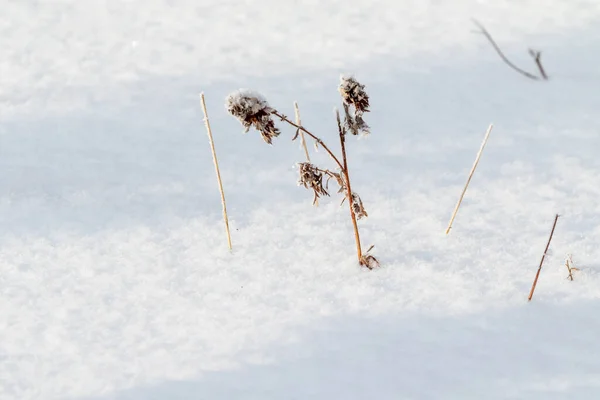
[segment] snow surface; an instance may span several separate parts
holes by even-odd
[[[3,1],[0,23],[0,320],[0,399],[144,400],[149,399],[600,399],[600,350],[598,312],[600,293],[600,133],[599,106],[600,2],[576,0],[483,1],[301,0],[228,1],[224,0]],[[372,272],[356,266],[352,228],[340,198],[322,199],[318,208],[311,207],[312,193],[298,186],[295,165],[304,155],[287,126],[270,147],[254,131],[242,136],[238,122],[223,110],[225,95],[243,86],[258,90],[276,108],[292,117],[294,100],[298,100],[303,123],[337,148],[332,108],[341,104],[336,88],[339,73],[352,73],[367,87],[372,111],[364,116],[373,133],[365,140],[348,139],[353,189],[361,195],[370,217],[360,223],[364,248],[373,243],[383,268]],[[473,33],[472,17],[482,22],[515,63],[534,70],[526,48],[541,49],[550,82],[529,81],[502,64],[483,36]],[[199,103],[198,92],[205,92],[227,197],[234,251],[227,251],[215,176]],[[449,237],[443,233],[489,122],[495,127]],[[525,301],[556,212],[562,215],[532,303]],[[569,252],[580,269],[569,282],[563,257]],[[333,168],[325,153],[311,151],[315,164]]]

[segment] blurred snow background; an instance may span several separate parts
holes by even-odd
[[[600,182],[598,101],[599,3],[592,1],[244,1],[3,1],[0,28],[0,214],[0,395],[1,399],[366,399],[596,399],[600,394],[600,347],[595,337],[599,292]],[[243,86],[258,90],[277,108],[292,116],[292,102],[299,101],[303,123],[337,147],[332,109],[340,102],[336,87],[339,73],[354,73],[371,94],[372,110],[366,117],[374,133],[366,140],[348,141],[353,188],[361,194],[370,217],[360,224],[364,246],[372,244],[384,267],[377,271],[360,270],[355,264],[351,226],[338,198],[324,199],[318,209],[311,208],[312,194],[297,186],[294,165],[303,155],[288,128],[269,148],[254,131],[242,136],[239,124],[224,112],[225,95]],[[232,222],[234,253],[227,252],[213,167],[197,96],[201,90],[206,94]],[[474,33],[471,18],[479,19],[516,63],[533,70],[527,47],[541,49],[550,82],[531,82],[504,66],[482,36]],[[449,238],[443,232],[489,122],[496,125]],[[525,301],[555,213],[562,215],[532,304]],[[569,283],[563,257],[570,251],[581,270]],[[322,166],[330,166],[325,155],[313,155]]]

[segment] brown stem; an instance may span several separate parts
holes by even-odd
[[[479,27],[482,34],[486,37],[493,47],[497,53],[506,64],[513,69],[528,78],[535,80],[540,80],[540,77],[532,74],[518,67],[509,60],[504,54],[494,40],[489,32],[484,28],[482,24],[475,20],[472,21]],[[541,65],[541,61],[539,58],[539,51],[538,53],[538,57],[534,56],[534,59],[539,69],[543,79],[547,81],[547,77],[543,68]]]
[[[338,110],[336,108],[336,116],[338,127],[341,145],[341,149],[343,158],[343,166],[342,171],[344,175],[346,183],[347,194],[346,194],[350,208],[350,212],[354,230],[359,264],[362,262],[362,252],[357,222],[355,213],[353,208],[352,193],[348,169],[347,159],[345,147],[345,133],[342,127]]]
[[[544,252],[542,257],[531,289],[529,294],[528,301],[532,301],[531,300],[533,296],[542,267],[544,260],[549,248],[557,222],[559,216],[560,215],[556,214],[551,232]]]
[[[272,114],[277,116],[283,121],[297,128],[308,135],[316,141],[319,145],[323,147],[336,163],[343,172],[344,166],[328,147],[325,144],[322,140],[310,132],[300,125],[297,124],[290,120],[284,115],[273,109]]]

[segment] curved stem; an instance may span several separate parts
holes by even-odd
[[[322,140],[310,132],[300,125],[297,124],[290,120],[284,115],[280,113],[276,110],[272,110],[272,114],[277,116],[283,121],[299,129],[308,135],[316,141],[319,145],[323,147],[336,163],[343,172],[344,170],[344,166],[328,147],[325,144]]]

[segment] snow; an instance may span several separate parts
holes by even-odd
[[[600,371],[597,311],[600,294],[600,173],[597,98],[600,3],[593,1],[329,1],[266,2],[134,0],[118,2],[64,0],[5,2],[0,33],[0,213],[0,399],[144,400],[149,399],[519,399],[596,399],[600,394]],[[264,94],[272,107],[290,116],[297,99],[304,125],[338,150],[337,126],[331,110],[342,103],[336,86],[341,72],[354,74],[370,96],[370,112],[366,115],[372,134],[367,139],[347,138],[352,185],[370,214],[359,222],[364,250],[371,246],[382,267],[374,271],[358,268],[347,207],[333,194],[311,207],[313,194],[298,185],[295,163],[304,161],[304,152],[291,140],[296,130],[275,120],[282,133],[267,147],[256,131],[242,136],[238,122],[223,109],[223,99],[236,88],[249,87]],[[503,65],[483,36],[473,33],[472,17],[481,21],[515,63],[535,72],[527,48],[540,49],[550,81],[530,81]],[[214,170],[197,95],[205,94],[228,205],[234,252],[228,252]],[[485,131],[492,121],[494,129],[449,236],[443,234]],[[561,215],[532,303],[526,299],[556,213]],[[312,162],[320,168],[335,168],[327,153],[310,148]],[[566,254],[573,254],[575,281],[567,281]]]

